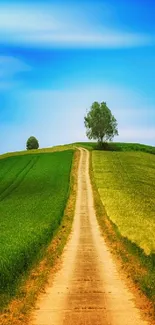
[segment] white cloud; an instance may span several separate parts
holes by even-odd
[[[0,5],[0,30],[6,31],[5,32],[13,30],[12,31],[13,33],[17,31],[18,31],[19,35],[21,31],[27,33],[25,32],[29,32],[46,31],[51,30],[49,31],[55,30],[61,25],[57,24],[56,20],[50,15],[48,10],[44,10],[41,6],[39,9],[37,4],[36,8],[34,5],[16,5],[8,4],[6,5]]]
[[[120,32],[114,32],[110,30],[108,31],[103,31],[103,33],[91,33],[84,31],[80,33],[68,32],[63,32],[63,31],[55,33],[47,32],[36,33],[24,35],[24,39],[22,34],[18,33],[18,42],[24,43],[23,41],[30,44],[34,46],[39,44],[43,46],[56,47],[56,46],[61,47],[79,47],[88,48],[86,47],[92,48],[96,47],[97,48],[118,48],[135,47],[152,44],[152,38],[146,35],[142,35]]]
[[[0,91],[6,90],[10,90],[11,88],[15,87],[15,82],[7,81],[1,81],[0,79]]]
[[[7,5],[0,5],[0,39],[4,42],[23,44],[30,44],[31,46],[58,47],[89,47],[110,48],[133,47],[152,44],[154,41],[150,35],[140,34],[133,32],[126,32],[123,30],[119,30],[114,26],[108,27],[102,24],[97,25],[92,21],[92,17],[89,12],[89,8],[83,8],[84,10],[70,6],[66,7],[46,6],[42,7],[41,5],[33,6],[35,5]],[[82,14],[80,14],[80,10],[81,10]]]
[[[119,132],[119,136],[117,140],[118,141],[133,142],[147,144],[151,144],[155,146],[155,128],[151,127],[145,127],[147,126],[142,127],[136,126],[138,127],[132,127],[120,128]]]
[[[9,77],[14,75],[19,72],[27,71],[31,68],[29,66],[22,61],[14,57],[10,56],[0,56],[0,78]]]
[[[25,72],[30,70],[30,66],[29,66],[25,63],[23,61],[11,56],[0,56],[0,90],[4,90],[13,88],[15,89],[17,85],[17,83],[14,79],[14,78],[18,73]]]

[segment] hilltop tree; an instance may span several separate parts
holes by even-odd
[[[38,149],[39,147],[39,143],[37,139],[33,136],[32,136],[28,138],[26,145],[27,150]]]
[[[106,102],[98,103],[99,102],[94,102],[91,107],[90,110],[84,118],[84,122],[86,129],[86,134],[89,139],[93,139],[98,141],[100,145],[107,141],[111,141],[115,135],[118,135],[117,122],[116,118],[112,115],[111,110],[107,107]]]

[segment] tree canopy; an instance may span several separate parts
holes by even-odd
[[[39,147],[39,143],[37,139],[33,136],[32,136],[28,138],[26,145],[27,150],[38,149]]]
[[[107,106],[106,102],[100,102],[102,103],[94,102],[86,116],[84,118],[84,122],[86,129],[87,138],[97,140],[98,142],[102,144],[102,143],[107,141],[111,141],[115,135],[118,135],[117,121],[115,117],[113,116],[111,111]]]

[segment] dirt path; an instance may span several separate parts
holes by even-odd
[[[120,277],[110,254],[100,233],[100,230],[97,222],[93,205],[93,198],[89,175],[89,152],[81,148],[81,155],[78,174],[78,190],[75,215],[72,232],[63,254],[62,259],[62,267],[55,275],[53,282],[39,300],[37,307],[32,316],[32,320],[31,324],[36,325],[128,325],[147,325],[148,323],[142,320],[139,312],[134,305],[133,297]]]

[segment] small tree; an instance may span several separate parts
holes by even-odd
[[[107,107],[106,102],[98,103],[99,102],[94,102],[91,107],[90,110],[84,118],[84,122],[86,129],[86,134],[89,139],[93,139],[98,141],[101,145],[105,142],[107,141],[111,141],[115,135],[118,135],[117,122],[117,121],[113,115],[112,116],[111,110]]]
[[[39,143],[37,139],[33,136],[32,136],[28,138],[26,145],[27,150],[38,149],[39,147]]]

